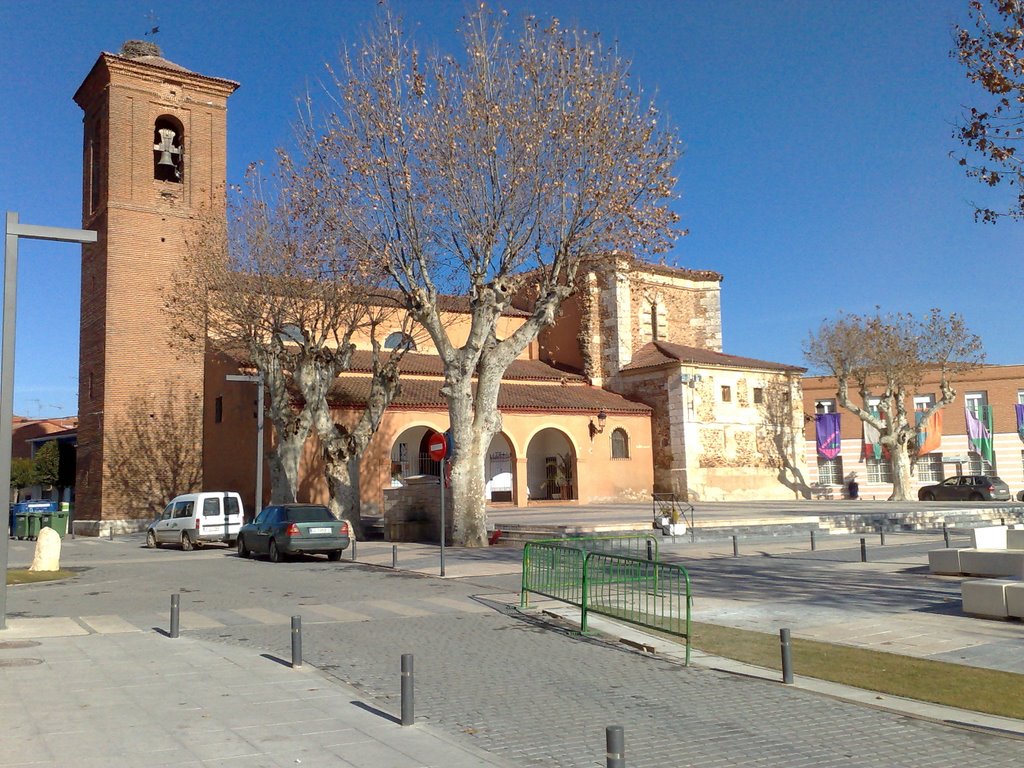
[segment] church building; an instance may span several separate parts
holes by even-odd
[[[118,450],[119,436],[149,426],[196,460],[195,472],[182,474],[177,494],[196,488],[239,491],[250,511],[270,498],[266,483],[256,499],[257,387],[226,378],[250,370],[208,340],[191,350],[173,342],[170,322],[163,309],[172,274],[181,265],[191,225],[200,212],[225,210],[227,106],[238,83],[193,72],[166,59],[153,44],[129,41],[118,54],[102,53],[74,96],[83,113],[83,226],[100,232],[97,243],[83,246],[78,448],[75,530],[86,535],[138,529],[152,515],[140,498],[126,498],[117,479],[124,466]],[[528,508],[546,502],[649,501],[652,492],[674,493],[692,501],[796,498],[804,473],[801,367],[724,354],[720,306],[722,276],[714,272],[657,265],[620,255],[597,261],[555,320],[507,371],[499,397],[503,426],[489,448],[486,473],[488,502]],[[425,447],[431,434],[448,428],[447,405],[440,394],[441,364],[425,333],[406,335],[396,328],[385,346],[413,345],[401,365],[401,393],[388,410],[361,463],[363,514],[381,513],[387,496],[414,492],[416,484],[439,474]],[[341,422],[361,407],[368,390],[369,344],[364,345],[331,389],[332,410]],[[299,500],[323,501],[328,491],[312,444]],[[448,297],[451,328],[468,323],[468,306],[461,297]],[[153,403],[173,406],[176,426],[168,428]],[[513,308],[502,320],[510,333],[526,316]]]

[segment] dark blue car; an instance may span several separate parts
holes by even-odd
[[[335,518],[325,505],[295,503],[265,507],[254,521],[241,527],[237,537],[237,549],[239,557],[266,554],[272,562],[279,562],[289,555],[304,554],[325,554],[328,560],[339,561],[343,551],[350,543],[348,522]]]

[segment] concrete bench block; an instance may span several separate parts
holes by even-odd
[[[971,547],[979,549],[1006,549],[1007,543],[1007,526],[990,526],[975,528],[971,530]]]
[[[1012,550],[1024,550],[1024,529],[1011,529],[1007,531],[1007,541],[1006,548]]]
[[[981,616],[997,618],[1008,618],[1007,608],[1006,591],[1007,586],[1018,582],[1000,579],[966,580],[962,585],[962,604],[964,613]]]
[[[1024,550],[1019,551],[1002,549],[961,549],[959,555],[961,572],[969,575],[995,577],[1007,577],[1024,578]]]
[[[1024,582],[1014,582],[1007,585],[1005,591],[1007,611],[1009,616],[1019,618],[1024,618]]]
[[[950,548],[934,550],[928,551],[929,568],[932,574],[957,575],[962,573],[959,556],[960,549]]]

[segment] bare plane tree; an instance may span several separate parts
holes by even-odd
[[[491,439],[502,427],[496,398],[504,371],[554,318],[562,301],[575,290],[588,262],[622,253],[639,254],[665,251],[678,235],[675,214],[669,208],[679,147],[675,133],[632,85],[628,64],[596,35],[529,17],[517,26],[482,5],[465,18],[460,55],[421,54],[392,14],[385,9],[359,49],[345,54],[333,74],[335,86],[321,146],[331,162],[334,193],[350,217],[346,227],[393,281],[414,319],[428,332],[441,358],[452,433],[453,539],[460,545],[485,546],[484,459]],[[439,299],[445,294],[466,296],[470,312],[468,338],[449,334]],[[514,303],[529,314],[519,328],[503,339],[498,336],[499,319]]]
[[[873,315],[842,314],[834,320],[825,321],[803,346],[809,364],[837,378],[837,403],[880,432],[880,443],[889,453],[892,464],[893,490],[890,500],[913,500],[911,473],[917,462],[918,430],[911,399],[927,374],[937,374],[940,396],[922,415],[923,419],[954,401],[957,394],[953,384],[957,376],[982,364],[984,357],[980,338],[971,332],[960,315],[933,309],[922,319],[903,313],[877,313]],[[879,398],[878,414],[867,407],[872,396]],[[854,402],[850,389],[858,393],[860,402]]]
[[[214,217],[198,220],[185,262],[168,293],[166,305],[179,337],[189,343],[206,340],[242,358],[263,374],[268,396],[267,410],[277,438],[269,455],[272,504],[297,500],[301,461],[311,435],[318,434],[324,453],[333,512],[349,520],[357,534],[361,528],[357,473],[351,474],[352,457],[361,455],[398,387],[397,367],[401,350],[382,361],[373,331],[390,318],[400,326],[406,314],[391,301],[390,308],[371,297],[381,278],[366,270],[366,261],[349,249],[335,212],[315,204],[322,179],[315,156],[304,154],[309,145],[299,135],[301,166],[281,151],[279,170],[269,183],[254,164],[249,170],[246,187],[231,200],[228,222]],[[339,374],[350,367],[356,336],[369,333],[375,355],[370,402],[353,429],[335,423],[331,414],[328,391]],[[345,490],[354,483],[356,494]]]
[[[156,517],[163,509],[167,501],[180,494],[198,490],[202,476],[201,454],[197,447],[201,442],[201,405],[196,397],[171,387],[165,390],[141,395],[111,431],[112,438],[106,448],[109,479],[116,495],[126,500],[125,509]]]
[[[971,0],[967,4],[969,17],[975,29],[957,25],[954,29],[956,46],[951,55],[963,65],[968,80],[980,87],[983,92],[979,104],[966,109],[953,134],[965,148],[963,153],[950,153],[964,169],[968,176],[991,188],[1007,186],[1015,190],[1013,201],[1003,211],[984,204],[974,204],[975,219],[993,224],[1001,218],[1024,219],[1024,162],[1019,151],[1024,137],[1024,3],[1019,0]]]

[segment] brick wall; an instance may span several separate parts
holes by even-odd
[[[183,257],[193,218],[198,212],[223,211],[223,187],[226,176],[226,101],[235,84],[168,69],[104,53],[74,97],[84,112],[83,227],[99,231],[98,243],[83,248],[79,391],[80,426],[76,516],[79,520],[130,519],[148,514],[129,499],[113,498],[104,457],[112,432],[122,426],[141,398],[159,396],[169,388],[201,397],[203,377],[202,348],[187,350],[173,343],[169,320],[163,312],[165,293]],[[184,176],[180,183],[154,179],[153,134],[157,118],[170,114],[183,125]]]

